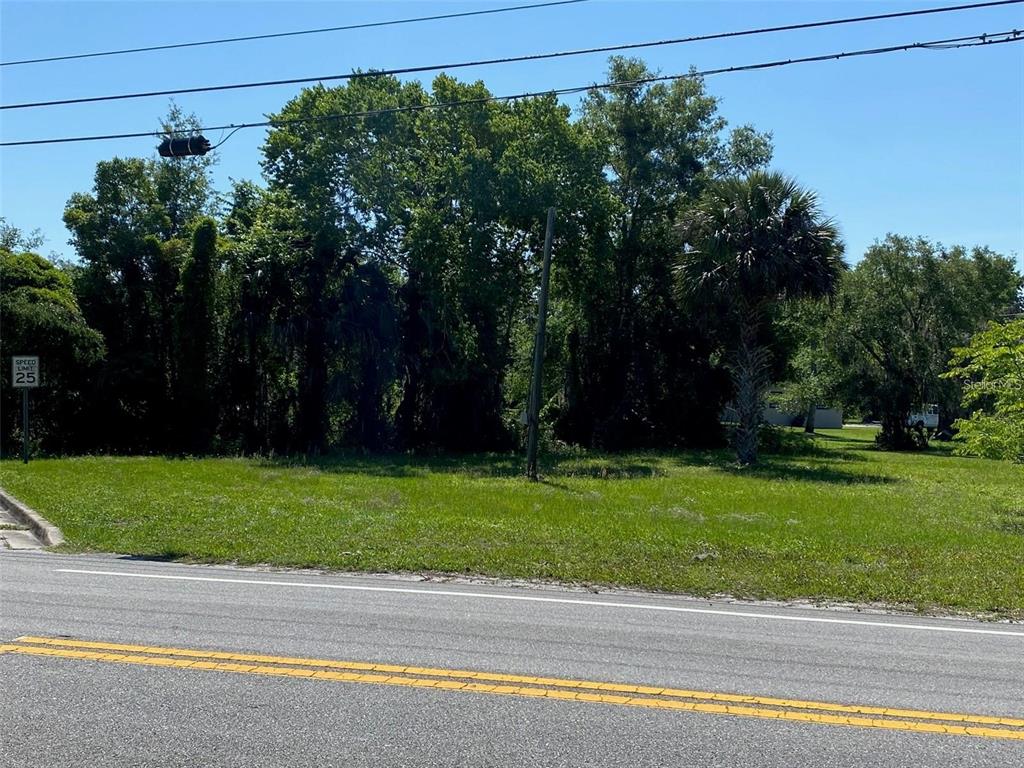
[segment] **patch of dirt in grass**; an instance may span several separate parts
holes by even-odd
[[[742,513],[729,513],[722,515],[720,519],[724,521],[745,522],[751,523],[755,522],[759,522],[763,519],[763,515],[759,513],[752,513],[748,514]]]
[[[689,560],[693,563],[716,562],[720,557],[720,553],[717,547],[706,542],[701,541],[697,543],[697,550]]]
[[[670,507],[664,510],[664,514],[672,517],[697,523],[703,523],[706,517],[701,513],[682,507]],[[656,506],[652,511],[659,511]]]
[[[382,496],[374,496],[367,499],[363,503],[366,508],[372,510],[391,510],[401,505],[403,500],[401,493],[393,490]]]

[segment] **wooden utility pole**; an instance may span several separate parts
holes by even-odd
[[[539,434],[539,414],[541,398],[542,372],[545,344],[546,319],[552,242],[556,211],[554,207],[550,207],[547,212],[547,219],[543,258],[542,274],[539,298],[539,311],[535,341],[532,382],[528,404],[527,422],[528,426],[527,451],[527,474],[531,481],[538,481],[537,461]]]

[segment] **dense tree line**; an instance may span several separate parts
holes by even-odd
[[[876,410],[938,396],[957,382],[938,378],[953,346],[1015,302],[1021,281],[1009,261],[983,250],[946,252],[919,268],[938,284],[972,279],[988,294],[957,307],[957,323],[940,328],[931,323],[902,400],[884,388],[897,371],[923,326],[914,318],[902,338],[880,338],[890,327],[862,300],[887,267],[872,267],[903,240],[888,239],[847,275],[837,231],[808,192],[767,168],[772,138],[745,125],[731,130],[699,78],[615,88],[587,95],[576,117],[549,95],[510,103],[485,101],[486,87],[441,75],[430,88],[384,76],[359,78],[337,88],[307,88],[283,107],[262,149],[263,185],[241,180],[219,197],[211,187],[209,158],[160,159],[117,158],[99,163],[91,191],[70,197],[64,215],[78,259],[55,266],[31,252],[39,247],[7,227],[1,254],[3,354],[42,354],[45,377],[33,436],[45,451],[321,452],[337,448],[499,450],[518,446],[528,390],[545,209],[558,208],[542,416],[548,439],[610,450],[719,444],[726,438],[719,416],[730,399],[743,405],[741,459],[755,459],[759,405],[768,383],[794,376],[812,343],[853,374],[815,395],[872,398]],[[640,61],[615,58],[609,79],[634,83],[650,74]],[[5,387],[2,426],[5,451],[18,431],[11,389]],[[855,344],[823,343],[820,334],[849,322]],[[188,133],[197,123],[173,108],[164,129]],[[359,120],[325,120],[326,114],[366,112]],[[939,298],[926,311],[949,311]]]

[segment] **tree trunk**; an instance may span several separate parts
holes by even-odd
[[[755,321],[747,321],[741,329],[739,344],[731,365],[736,393],[736,407],[738,414],[738,423],[734,438],[738,461],[745,465],[757,464],[759,427],[762,419],[763,399],[767,367],[768,351],[757,344],[757,325]]]
[[[817,404],[812,402],[808,407],[805,419],[804,428],[805,433],[813,434],[815,431],[815,423]]]
[[[327,303],[327,282],[330,266],[337,255],[330,243],[318,243],[310,258],[303,276],[306,305],[302,341],[302,358],[298,384],[298,408],[296,418],[296,438],[299,449],[310,455],[318,455],[326,449],[328,420],[327,405],[328,312]]]
[[[959,416],[955,408],[940,407],[939,419],[935,434],[935,438],[944,442],[950,441],[957,432],[953,425],[955,421]]]
[[[920,447],[915,441],[910,428],[907,424],[907,419],[911,406],[898,403],[894,403],[881,414],[881,422],[882,428],[877,441],[883,449],[900,451],[905,450],[911,450]]]

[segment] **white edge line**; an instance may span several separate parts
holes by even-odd
[[[432,589],[332,584],[158,574],[150,574],[110,571],[71,569],[54,569],[58,573],[181,581],[207,582],[249,585],[344,590],[349,591],[394,593],[499,600],[576,605],[601,608],[610,608],[700,614],[755,619],[879,627],[883,628],[1000,636],[1024,639],[1024,632],[968,627],[957,627],[864,620],[789,615],[702,608],[535,596],[481,593],[440,589]]]

